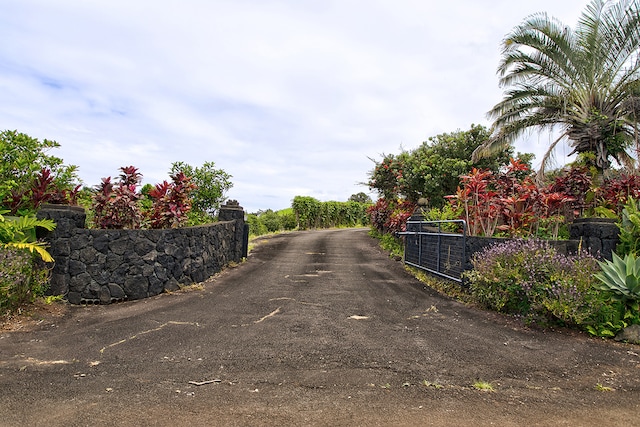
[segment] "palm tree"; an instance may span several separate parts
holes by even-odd
[[[511,144],[515,139],[530,131],[545,130],[559,134],[543,157],[540,171],[543,172],[556,146],[562,141],[567,141],[574,153],[592,153],[592,162],[601,173],[610,168],[612,159],[625,166],[632,167],[639,151],[640,87],[640,0],[622,0],[615,2],[603,0],[593,0],[580,15],[577,27],[573,30],[545,13],[538,13],[530,16],[503,39],[502,59],[498,69],[501,86],[507,88],[503,99],[487,115],[494,120],[492,137],[473,152],[474,160],[484,157]]]

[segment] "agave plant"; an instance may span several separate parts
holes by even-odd
[[[44,262],[53,262],[53,258],[46,249],[44,244],[36,241],[34,231],[36,227],[41,227],[51,232],[55,228],[55,224],[52,220],[46,219],[39,219],[34,216],[22,216],[15,219],[5,218],[2,214],[8,211],[0,211],[0,245],[8,246],[22,249],[26,249],[33,253],[37,253]]]
[[[636,258],[634,254],[627,254],[623,259],[614,253],[612,255],[612,261],[605,261],[599,262],[602,271],[595,274],[595,277],[601,281],[600,285],[595,287],[601,290],[610,291],[614,299],[623,302],[628,308],[640,301],[640,258]]]

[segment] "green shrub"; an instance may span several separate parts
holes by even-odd
[[[297,225],[296,217],[291,208],[282,210],[277,212],[281,218],[282,228],[287,231],[296,229]]]
[[[199,167],[194,167],[184,162],[173,162],[169,175],[174,175],[180,172],[184,173],[187,177],[191,178],[191,182],[195,185],[195,189],[188,194],[192,201],[192,211],[198,215],[189,216],[191,221],[202,219],[205,223],[209,223],[215,217],[226,197],[225,195],[228,190],[234,186],[230,179],[233,177],[222,169],[217,169],[214,162],[210,161],[204,163]]]
[[[264,225],[267,231],[268,232],[273,233],[279,231],[283,228],[282,225],[282,220],[280,216],[275,212],[270,209],[259,215],[259,219]]]
[[[404,245],[402,240],[398,238],[391,234],[379,232],[376,228],[372,227],[371,232],[370,230],[369,235],[379,240],[379,244],[382,249],[389,252],[390,256],[394,256],[403,257],[404,253]]]
[[[352,201],[344,202],[329,201],[325,202],[321,202],[313,197],[301,196],[295,196],[292,202],[292,211],[296,217],[297,227],[301,229],[318,228],[347,227],[354,227],[360,225],[364,226],[369,224],[369,220],[367,212],[369,204]]]
[[[298,228],[303,229],[316,228],[319,221],[321,202],[313,197],[305,196],[295,196],[292,202],[292,208],[296,215],[297,219]]]
[[[253,236],[259,236],[267,233],[267,229],[263,223],[256,214],[248,214],[247,217],[247,221],[246,221],[249,226],[249,234]]]
[[[632,254],[636,255],[640,254],[640,210],[638,206],[638,201],[634,200],[633,198],[629,197],[622,211],[621,217],[621,221],[618,225],[620,229],[619,239],[620,239],[617,249],[618,254],[623,255]]]
[[[0,314],[15,312],[21,305],[33,302],[36,297],[43,295],[47,288],[48,284],[48,271],[37,264],[34,259],[33,255],[26,250],[5,246],[0,246]]]
[[[188,219],[186,226],[194,226],[210,224],[218,221],[217,217],[214,217],[207,213],[191,210],[187,214]]]
[[[42,202],[59,203],[73,203],[79,189],[77,171],[77,167],[73,165],[69,166],[64,165],[62,159],[46,153],[60,146],[57,142],[45,139],[41,141],[37,139],[16,131],[5,130],[0,132],[0,206],[10,211],[12,215],[22,216],[34,213]]]
[[[41,227],[51,232],[57,225],[51,220],[47,219],[39,219],[32,215],[23,216],[11,219],[6,218],[2,215],[7,212],[0,209],[0,246],[9,246],[18,249],[25,249],[38,255],[44,262],[52,262],[53,259],[46,249],[45,245],[41,242],[36,241],[35,234],[36,227]]]
[[[598,311],[590,321],[584,325],[586,331],[593,335],[603,337],[613,337],[621,330],[631,324],[640,324],[640,317],[637,312],[627,311],[623,303],[611,299],[604,293],[602,293]]]
[[[0,314],[11,313],[23,304],[33,302],[36,297],[43,295],[48,286],[48,271],[42,261],[52,263],[53,259],[46,249],[45,245],[35,239],[35,227],[41,227],[49,231],[55,229],[55,223],[48,219],[38,219],[32,215],[24,216],[13,219],[8,219],[1,215],[7,211],[0,211]]]
[[[297,225],[296,217],[291,208],[290,208],[279,211],[274,211],[270,209],[247,215],[247,222],[249,225],[250,231],[250,235],[257,236],[269,233],[276,233],[282,231],[287,231],[296,229]]]

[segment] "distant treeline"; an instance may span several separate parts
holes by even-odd
[[[370,224],[367,209],[372,204],[368,202],[360,202],[351,200],[346,202],[338,202],[334,201],[322,202],[312,197],[304,196],[296,196],[293,200],[291,208],[278,211],[268,210],[250,214],[247,217],[251,235],[257,236],[269,233],[299,229],[346,227],[368,226]]]
[[[371,204],[353,201],[341,202],[330,201],[326,202],[321,202],[312,197],[304,196],[297,196],[293,199],[292,208],[296,218],[296,222],[299,229],[320,228],[347,227],[363,226],[369,224],[369,220],[367,214],[367,209]]]

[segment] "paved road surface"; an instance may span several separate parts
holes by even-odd
[[[156,297],[151,299],[108,306],[73,307],[64,318],[42,323],[35,331],[0,334],[0,426],[198,426],[325,425],[329,426],[462,425],[640,425],[640,347],[606,342],[568,331],[533,331],[500,316],[460,305],[425,288],[379,250],[364,230],[331,230],[285,234],[265,239],[241,266],[229,269],[206,284],[204,290]],[[472,386],[478,379],[492,383],[495,392],[477,391]],[[597,391],[597,384],[609,387],[614,391]]]

